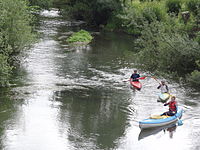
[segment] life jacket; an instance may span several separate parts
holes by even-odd
[[[176,112],[177,111],[176,102],[177,101],[172,101],[174,102],[169,102],[169,110],[171,111],[175,111]]]
[[[135,75],[135,73],[131,75],[132,82],[133,81],[138,81],[138,79],[136,79],[140,77],[140,75],[136,73]]]

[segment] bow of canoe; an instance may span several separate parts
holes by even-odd
[[[137,81],[130,81],[130,84],[135,88],[138,90],[139,90],[143,87],[142,86],[141,82]]]

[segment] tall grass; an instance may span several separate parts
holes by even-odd
[[[84,30],[80,30],[79,32],[76,32],[71,35],[67,40],[67,42],[71,43],[75,43],[79,42],[83,43],[87,43],[92,42],[90,41],[94,38],[90,35],[90,33]]]

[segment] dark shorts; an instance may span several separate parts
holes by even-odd
[[[132,81],[140,81],[137,79],[132,79]]]
[[[171,116],[173,116],[177,113],[174,111],[169,111],[165,112],[160,116],[164,115]]]

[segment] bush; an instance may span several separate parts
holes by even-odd
[[[158,2],[154,1],[156,2],[143,2],[145,3],[134,2],[132,6],[128,7],[125,7],[122,14],[120,15],[118,15],[121,20],[123,20],[123,26],[127,29],[128,33],[134,34],[136,35],[140,35],[140,33],[143,29],[143,27],[146,23],[150,23],[155,20],[159,21],[163,21],[166,20],[167,16],[167,14],[163,2]]]
[[[200,46],[200,31],[196,33],[196,35],[195,39],[199,44]]]
[[[138,35],[142,29],[142,28],[145,23],[145,19],[142,14],[140,10],[139,12],[140,7],[140,3],[138,6],[135,2],[135,5],[130,7],[126,7],[123,9],[123,13],[122,13],[119,15],[118,16],[122,21],[123,22],[122,26],[126,28],[126,30],[128,33]]]
[[[87,43],[92,42],[90,41],[94,38],[90,35],[90,33],[84,30],[79,30],[81,31],[72,34],[67,40],[67,42],[72,43],[80,42]]]
[[[10,64],[12,61],[12,56],[20,52],[25,47],[29,44],[31,43],[34,38],[34,36],[32,33],[32,27],[30,26],[31,22],[32,16],[30,13],[30,10],[25,0],[0,0],[0,52],[0,86],[4,85],[7,83],[11,73],[12,68]]]
[[[93,18],[92,14],[92,10],[91,10],[89,5],[83,2],[81,2],[74,4],[74,6],[72,7],[68,7],[68,9],[70,17],[74,18],[78,20],[83,20],[89,23],[91,23],[92,18]]]
[[[179,11],[180,13],[181,7],[181,0],[167,0],[166,3],[167,12],[170,13],[175,13],[173,14],[178,15]]]
[[[29,0],[30,5],[33,6],[38,6],[43,9],[49,9],[52,5],[53,0]]]
[[[149,24],[147,24],[142,32],[142,36],[139,38],[138,42],[140,47],[140,51],[137,55],[137,61],[138,61],[143,64],[140,66],[145,69],[155,71],[155,70],[167,72],[175,72],[179,75],[184,76],[185,73],[191,72],[197,68],[197,65],[195,61],[199,59],[200,57],[200,50],[199,52],[200,47],[198,43],[197,42],[190,39],[186,33],[180,33],[176,28],[176,26],[170,26],[170,24],[162,23],[160,23],[156,21],[148,25]]]
[[[0,37],[4,46],[3,49],[7,49],[8,46],[10,46],[12,50],[13,51],[9,51],[9,55],[13,54],[11,53],[16,53],[20,52],[23,48],[32,42],[33,39],[32,28],[30,25],[32,17],[29,12],[27,4],[22,0],[0,0],[0,15],[0,33],[1,31]]]
[[[113,14],[109,20],[108,21],[108,22],[105,27],[105,30],[111,31],[116,30],[122,29],[123,27],[122,28],[123,20],[119,18],[116,14]]]
[[[200,0],[187,0],[186,2],[186,6],[188,9],[188,10],[192,12],[196,15],[197,15],[198,11],[200,8]]]
[[[11,72],[12,68],[9,64],[8,61],[8,57],[2,54],[0,54],[0,86],[5,86],[8,82]]]
[[[105,25],[112,15],[113,13],[121,9],[120,0],[80,0],[69,0],[67,1],[68,5],[63,6],[66,11],[67,11],[71,18],[79,20],[83,20],[87,22],[89,25],[93,25],[98,26],[102,24]]]
[[[165,8],[162,4],[161,2],[152,2],[144,4],[143,9],[141,10],[143,15],[146,20],[150,23],[154,20],[156,19],[158,21],[164,21],[166,17],[166,12]]]
[[[189,75],[187,76],[187,80],[191,85],[199,88],[200,86],[200,71],[196,70],[194,71]]]

